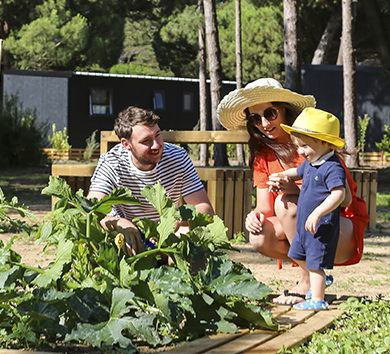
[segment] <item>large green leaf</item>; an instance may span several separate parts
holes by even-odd
[[[90,288],[85,289],[78,289],[73,293],[71,293],[75,295],[70,299],[70,306],[74,312],[75,311],[82,322],[100,322],[108,320],[109,316],[109,304],[106,298],[99,292],[94,289]]]
[[[7,271],[4,270],[0,272],[0,287],[1,289],[6,288],[14,288],[18,285],[19,281],[23,275],[24,271],[22,267],[14,265],[12,268]]]
[[[213,236],[213,242],[216,246],[217,248],[224,249],[233,249],[233,248],[229,242],[229,240],[226,233],[227,228],[224,224],[223,220],[216,215],[214,215],[213,220],[213,222],[207,225],[207,227],[210,231]]]
[[[109,196],[106,196],[96,203],[92,210],[96,212],[104,214],[108,214],[112,210],[112,206],[118,204],[142,204],[134,195],[133,197],[131,190],[127,188],[115,188]]]
[[[162,291],[172,293],[184,295],[193,295],[194,291],[189,282],[188,275],[184,272],[179,270],[172,267],[162,266],[152,271],[150,275],[150,279],[157,284]]]
[[[85,341],[96,347],[107,346],[112,346],[117,344],[122,348],[135,348],[130,340],[121,333],[126,329],[136,338],[139,337],[154,345],[165,343],[171,338],[161,337],[155,332],[155,320],[156,316],[143,313],[138,313],[139,316],[135,317],[123,316],[129,312],[129,308],[126,304],[133,301],[134,295],[130,290],[117,288],[113,290],[112,299],[112,303],[110,313],[110,320],[95,325],[85,324],[79,324],[75,330],[71,334],[66,336],[66,341],[79,340]]]
[[[174,234],[175,228],[176,217],[175,216],[175,212],[171,211],[173,212],[166,213],[162,216],[161,217],[159,225],[157,226],[157,230],[159,235],[158,242],[158,247],[163,247],[166,240],[173,234]]]
[[[45,287],[61,278],[62,272],[64,265],[70,263],[72,259],[71,254],[74,243],[68,240],[61,239],[58,246],[56,257],[55,261],[51,268],[46,271],[33,280],[32,283],[36,285],[41,287]]]
[[[67,200],[75,202],[76,201],[70,186],[69,185],[64,179],[54,176],[49,176],[49,182],[48,186],[43,189],[41,193],[43,194],[52,196],[58,199],[67,199]]]
[[[0,242],[0,266],[4,266],[11,261],[16,262],[20,262],[21,258],[22,257],[15,252],[11,250],[11,248],[15,239],[17,239],[17,236],[13,236],[10,240],[6,245],[3,245],[3,243],[1,239]]]
[[[172,208],[176,210],[173,202],[166,194],[165,188],[161,185],[161,181],[159,181],[154,185],[148,185],[143,188],[142,193],[149,202],[151,202],[158,212],[160,216],[162,216],[169,211],[168,210]]]

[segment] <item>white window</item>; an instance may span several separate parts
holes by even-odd
[[[112,91],[109,89],[97,89],[95,88],[90,90],[90,115],[113,115],[112,95]]]
[[[183,95],[183,111],[192,111],[193,109],[193,93],[184,92]]]
[[[154,109],[157,110],[164,110],[165,108],[165,98],[164,91],[154,91],[154,95],[153,99]]]

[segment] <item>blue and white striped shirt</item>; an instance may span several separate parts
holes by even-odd
[[[159,214],[152,204],[141,194],[142,189],[147,185],[154,185],[160,180],[162,185],[166,190],[168,197],[172,199],[178,207],[181,194],[184,197],[204,188],[194,167],[192,162],[183,148],[168,143],[164,143],[162,158],[153,170],[149,171],[142,171],[136,168],[132,161],[130,152],[124,148],[122,144],[118,144],[109,151],[101,156],[92,178],[91,181],[90,191],[101,192],[108,195],[112,192],[114,188],[125,187],[129,188],[132,192],[140,201],[142,205],[130,204],[115,205],[110,215],[126,218],[131,221],[136,217],[141,219],[148,218],[155,221],[159,221]]]

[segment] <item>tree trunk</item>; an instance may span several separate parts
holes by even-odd
[[[199,39],[199,95],[200,131],[209,130],[208,121],[207,98],[207,91],[206,74],[207,70],[206,65],[206,59],[205,36],[204,24],[200,20],[198,33]],[[208,166],[208,157],[209,159],[208,145],[206,144],[200,144],[200,166]],[[198,0],[198,10],[203,16],[204,12],[203,5],[203,0]]]
[[[243,87],[242,68],[242,50],[241,27],[241,0],[235,0],[236,20],[236,66],[236,88],[239,89]],[[237,161],[239,166],[244,166],[245,162],[244,145],[242,144],[236,144]]]
[[[356,70],[354,60],[352,38],[352,26],[353,22],[352,9],[352,0],[342,0],[342,37],[343,59],[343,70],[344,92],[344,132],[346,145],[346,149],[349,154],[346,159],[346,163],[349,168],[357,167],[357,110],[355,88],[355,78]]]
[[[341,12],[339,6],[332,11],[332,12],[327,25],[315,52],[311,64],[316,65],[325,64],[328,51],[339,28],[341,24]]]
[[[372,27],[375,35],[375,39],[377,43],[378,49],[387,80],[390,84],[390,39],[388,34],[385,29],[384,25],[379,14],[379,8],[377,0],[363,0],[364,9],[368,20],[367,22],[368,26]]]
[[[285,87],[296,92],[302,92],[301,69],[301,65],[299,52],[298,33],[298,0],[283,0],[284,14],[284,30],[285,34],[284,43],[285,69]]]
[[[211,113],[213,130],[223,130],[222,126],[219,122],[217,116],[217,108],[221,98],[222,75],[220,50],[219,43],[217,21],[215,0],[204,0],[205,23],[206,31],[206,39],[209,63],[210,81],[211,105]],[[214,166],[228,166],[228,164],[226,144],[214,144]]]

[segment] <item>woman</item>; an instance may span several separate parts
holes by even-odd
[[[291,125],[303,108],[316,106],[314,96],[304,96],[283,88],[277,80],[269,79],[259,79],[249,84],[245,88],[234,90],[224,97],[218,107],[218,118],[224,127],[231,130],[247,129],[250,135],[249,145],[250,153],[250,159],[249,163],[254,175],[254,183],[257,193],[257,204],[255,209],[249,213],[246,219],[246,228],[250,234],[249,238],[252,246],[260,253],[269,257],[293,262],[287,255],[291,243],[296,233],[296,218],[297,202],[300,190],[300,185],[286,177],[283,178],[277,175],[269,180],[270,175],[299,165],[305,160],[298,153],[288,134],[280,127],[281,123]],[[368,224],[369,218],[364,200],[356,196],[356,185],[345,166],[347,174],[347,195],[342,205],[340,225],[340,236],[334,265],[348,265],[358,263],[362,257],[364,232]],[[309,273],[300,268],[300,279],[296,286],[273,300],[279,304],[293,304],[303,301],[310,288]],[[270,192],[270,188],[279,192]]]

